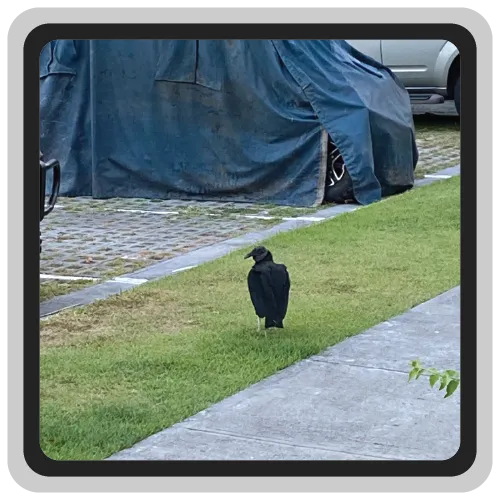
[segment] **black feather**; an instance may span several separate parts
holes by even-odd
[[[259,318],[265,318],[265,328],[277,327],[278,328],[283,328],[283,321],[286,315],[288,307],[290,287],[291,285],[288,270],[284,264],[278,264],[274,262],[271,252],[263,247],[257,247],[244,258],[254,257],[255,263],[248,275],[248,287],[253,305],[256,313]]]

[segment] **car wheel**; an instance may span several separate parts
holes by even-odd
[[[334,203],[338,204],[347,203],[353,203],[355,200],[353,189],[352,179],[348,172],[341,154],[338,148],[330,141],[329,148],[327,173],[326,180],[324,201],[327,203]]]
[[[454,97],[455,107],[458,114],[460,115],[460,75],[456,80],[455,84],[454,93]]]

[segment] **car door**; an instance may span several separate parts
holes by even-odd
[[[438,78],[435,71],[438,57],[444,45],[447,43],[446,40],[421,40],[381,40],[381,49],[382,63],[390,68],[407,88],[431,88],[439,85]]]
[[[369,56],[379,62],[382,62],[382,58],[381,45],[382,40],[345,40],[356,49],[365,54]]]

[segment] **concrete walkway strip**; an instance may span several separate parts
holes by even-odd
[[[458,451],[460,444],[460,390],[449,399],[443,399],[443,392],[430,388],[428,380],[424,378],[408,383],[409,362],[418,357],[426,367],[460,370],[460,288],[457,287],[394,318],[346,340],[313,357],[299,362],[187,419],[111,456],[107,460],[447,460]]]
[[[308,216],[287,218],[280,223],[272,227],[233,238],[222,242],[196,249],[179,256],[159,262],[135,272],[126,274],[107,282],[95,285],[61,296],[57,296],[40,304],[40,318],[46,317],[73,306],[86,305],[96,300],[103,299],[139,285],[148,281],[162,278],[184,269],[188,269],[219,258],[237,249],[258,243],[281,232],[292,230],[333,218],[343,213],[352,212],[363,207],[352,204],[345,204],[322,209]],[[460,165],[437,171],[435,175],[456,176],[460,174]],[[432,183],[442,179],[435,177],[420,179],[414,182],[416,187]],[[142,281],[123,281],[130,278]]]

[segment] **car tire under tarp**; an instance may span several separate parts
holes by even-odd
[[[329,143],[325,189],[324,202],[342,204],[355,202],[352,179],[347,169],[338,147],[330,140]]]

